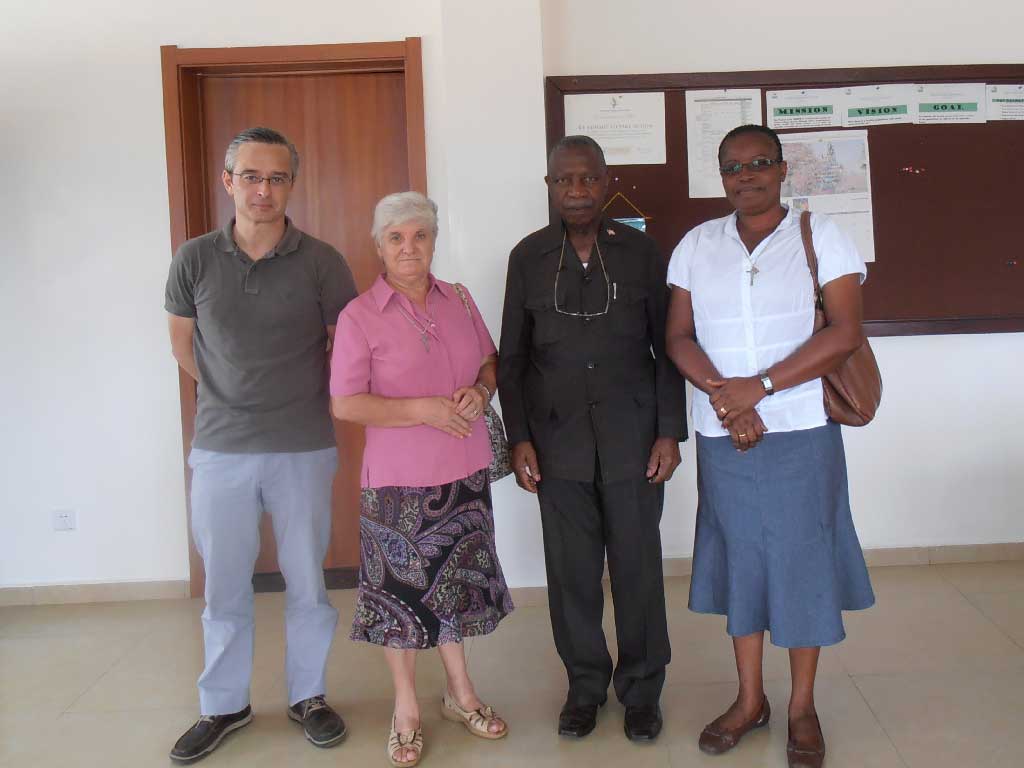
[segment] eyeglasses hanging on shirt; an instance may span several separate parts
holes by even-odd
[[[617,284],[611,283],[609,279],[599,245],[595,239],[595,247],[602,273],[606,283],[606,303],[604,309],[599,312],[570,312],[560,307],[558,303],[558,292],[559,278],[564,268],[564,263],[566,236],[563,232],[563,240],[559,262],[555,277],[554,290],[554,308],[557,313],[568,316],[586,318],[598,317],[607,314],[612,300],[617,297]]]

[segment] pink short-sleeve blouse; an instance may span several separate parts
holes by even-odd
[[[475,384],[483,358],[496,353],[495,345],[468,291],[469,314],[452,284],[431,277],[426,315],[379,276],[369,290],[350,302],[339,315],[332,354],[330,389],[332,397],[367,393],[393,398],[437,396],[449,397],[459,388]],[[428,425],[407,427],[367,427],[360,483],[365,488],[392,486],[432,487],[461,479],[489,465],[492,451],[482,415],[474,422],[472,434],[462,440]],[[427,330],[424,343],[421,329]]]

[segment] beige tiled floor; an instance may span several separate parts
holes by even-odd
[[[879,604],[869,611],[847,615],[848,641],[823,653],[817,695],[829,749],[828,768],[981,768],[1024,764],[1024,562],[881,568],[871,571]],[[167,749],[196,716],[194,681],[201,667],[200,600],[91,605],[0,608],[0,768],[168,767]],[[667,586],[674,657],[662,702],[667,729],[654,745],[630,745],[621,732],[622,707],[613,702],[602,711],[596,732],[580,742],[558,739],[553,728],[565,687],[564,673],[552,646],[546,607],[519,608],[494,635],[467,642],[468,660],[480,693],[509,719],[513,733],[502,742],[486,743],[441,720],[436,709],[444,678],[436,654],[424,654],[419,667],[427,748],[422,764],[454,768],[492,766],[655,766],[784,767],[787,661],[784,651],[771,647],[766,654],[767,691],[776,711],[771,727],[748,736],[740,747],[724,757],[708,758],[695,749],[699,729],[728,705],[735,691],[733,661],[722,618],[694,615],[685,610],[687,579],[674,579]],[[254,724],[229,738],[203,765],[254,768],[277,766],[385,766],[384,745],[391,707],[389,678],[378,649],[349,642],[340,629],[328,672],[330,697],[349,722],[350,737],[336,750],[316,750],[284,715],[282,595],[259,595],[257,601],[257,651],[253,684]],[[332,593],[345,625],[352,612],[353,592]]]

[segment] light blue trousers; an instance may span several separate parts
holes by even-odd
[[[206,570],[204,626],[205,668],[198,681],[201,715],[230,714],[249,705],[254,643],[254,622],[252,576],[260,548],[259,524],[263,511],[271,515],[279,563],[286,585],[286,665],[289,705],[325,692],[325,669],[337,621],[337,612],[328,601],[322,567],[330,539],[332,482],[337,466],[336,448],[301,453],[227,454],[193,448],[188,459],[193,472],[191,492],[192,533]]]

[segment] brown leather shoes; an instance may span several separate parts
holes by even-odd
[[[725,753],[737,745],[742,737],[751,730],[762,727],[768,724],[771,712],[768,700],[764,698],[760,712],[752,719],[733,729],[728,729],[717,725],[717,720],[705,727],[699,738],[699,749],[703,752],[710,755],[717,755]]]
[[[803,738],[794,738],[792,722],[790,722],[787,746],[787,756],[789,768],[822,768],[825,756],[825,745],[819,721],[816,713],[799,718],[800,721],[813,721],[813,726],[809,728],[805,727],[801,728]]]

